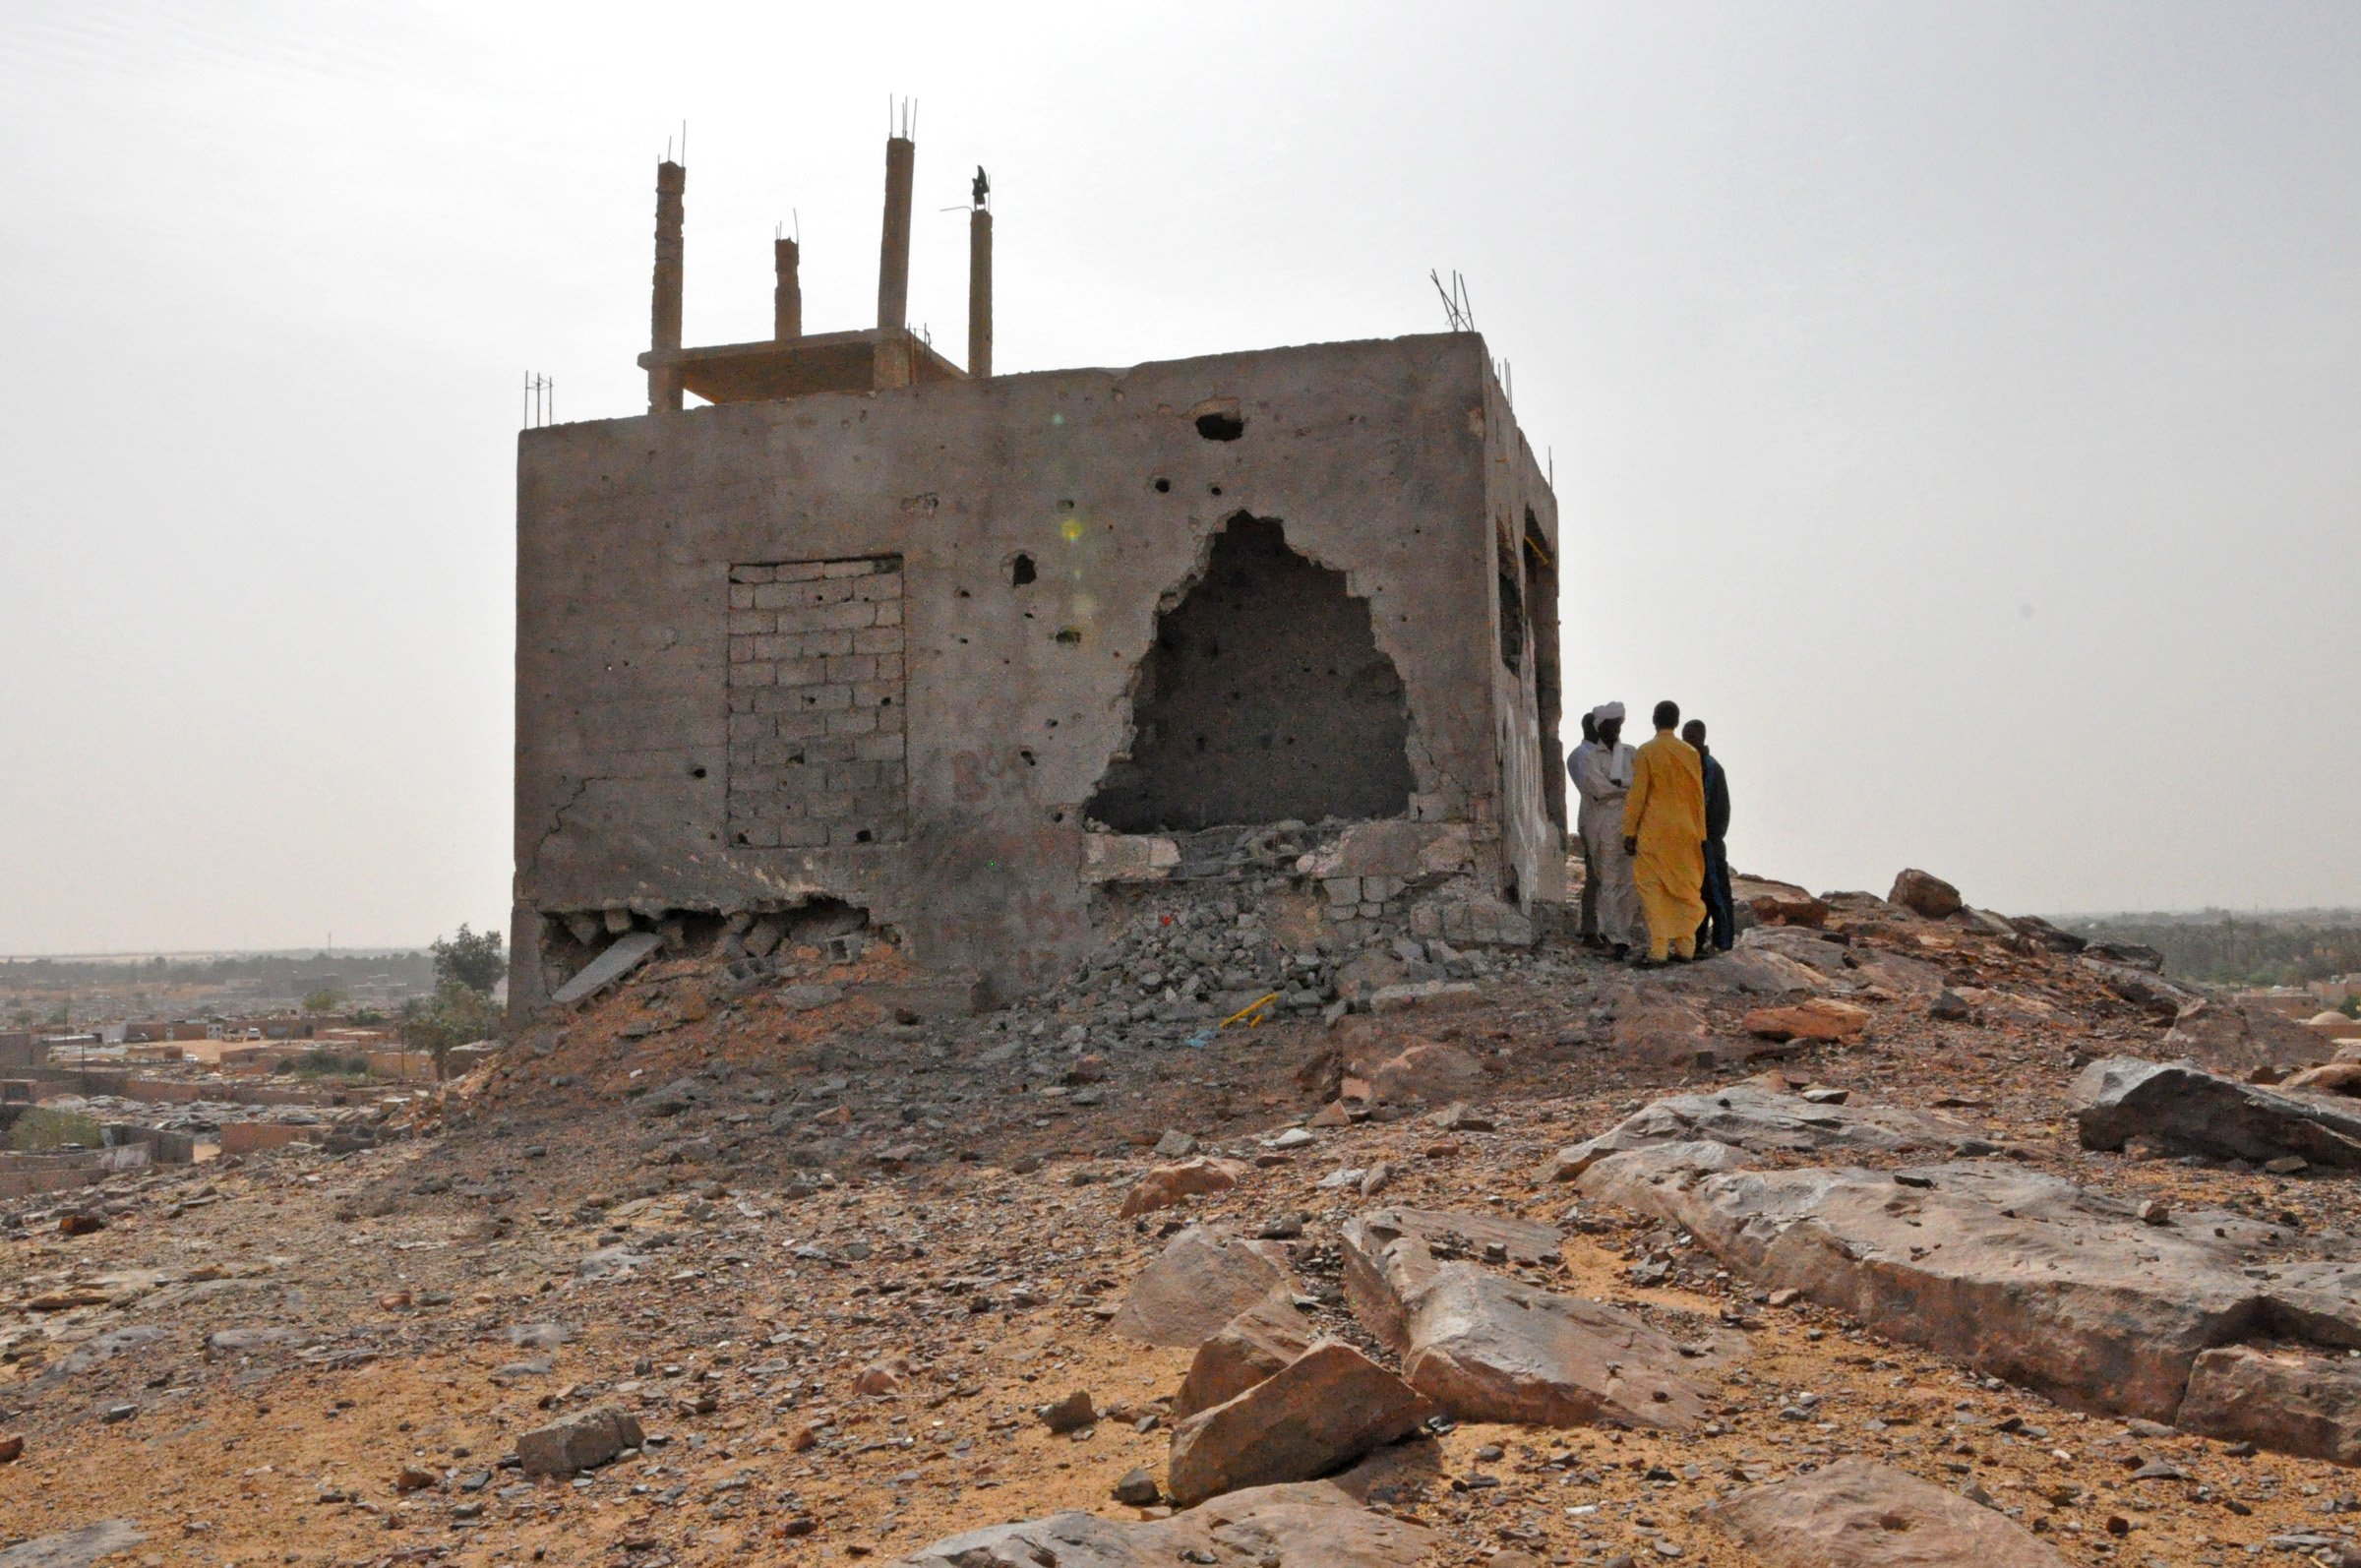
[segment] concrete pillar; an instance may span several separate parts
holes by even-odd
[[[682,347],[682,312],[684,260],[685,167],[668,159],[658,165],[656,225],[651,313],[651,351],[658,356],[676,353]],[[649,369],[649,412],[679,411],[684,403],[677,366],[660,362]]]
[[[971,209],[968,345],[968,373],[971,378],[986,378],[992,375],[993,330],[993,213],[981,206]]]
[[[774,339],[783,342],[802,336],[802,306],[800,288],[800,249],[796,240],[780,238],[774,241],[774,264],[776,278],[774,293]]]
[[[887,142],[885,195],[881,242],[878,326],[881,331],[906,329],[915,146],[909,138],[893,137]]]

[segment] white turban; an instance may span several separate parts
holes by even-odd
[[[1618,701],[1610,701],[1594,709],[1591,716],[1596,724],[1603,724],[1611,721],[1621,721],[1626,715],[1624,705]]]

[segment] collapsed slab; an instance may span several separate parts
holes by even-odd
[[[1697,1173],[1676,1148],[1622,1153],[1599,1162],[1580,1178],[1583,1192],[1683,1228],[1726,1266],[1767,1287],[1791,1289],[1890,1335],[1931,1349],[2083,1410],[2191,1424],[2182,1408],[2197,1360],[2206,1351],[2270,1336],[2339,1349],[2361,1344],[2361,1263],[2336,1259],[2253,1268],[2247,1259],[2276,1239],[2270,1228],[2224,1211],[2191,1211],[2163,1225],[2145,1223],[2132,1207],[2058,1179],[1996,1164],[1968,1162],[1889,1173],[1845,1168]]]
[[[1069,1511],[1039,1520],[997,1526],[953,1537],[892,1561],[886,1568],[1167,1568],[1175,1562],[1211,1563],[1227,1568],[1249,1568],[1267,1561],[1351,1568],[1411,1568],[1423,1560],[1434,1541],[1432,1531],[1362,1508],[1345,1485],[1324,1481],[1248,1488],[1165,1519],[1132,1523]]]
[[[1168,1491],[1184,1507],[1233,1490],[1319,1478],[1417,1430],[1433,1409],[1406,1383],[1349,1345],[1325,1341],[1236,1398],[1190,1417],[1176,1428],[1168,1469]]]
[[[1559,1152],[1545,1169],[1545,1180],[1572,1179],[1608,1155],[1657,1145],[1695,1141],[1719,1142],[1754,1153],[1821,1153],[1833,1151],[1909,1152],[1919,1150],[1955,1150],[1980,1143],[1972,1126],[1952,1116],[1890,1108],[1825,1104],[1781,1092],[1755,1081],[1704,1093],[1675,1096],[1655,1102],[1606,1132]]]
[[[1136,1278],[1111,1324],[1117,1333],[1153,1346],[1198,1346],[1218,1333],[1227,1323],[1276,1290],[1292,1289],[1293,1281],[1282,1250],[1273,1244],[1233,1239],[1202,1227],[1191,1227],[1175,1236],[1163,1253]]]
[[[1755,1568],[1936,1568],[1940,1565],[1973,1565],[1977,1568],[2064,1568],[2063,1556],[2000,1513],[1906,1473],[1851,1457],[1801,1476],[1745,1491],[1701,1510],[1699,1518],[1744,1545]]]
[[[2068,1101],[2085,1148],[2119,1150],[2132,1138],[2145,1138],[2167,1152],[2241,1159],[2259,1164],[2294,1155],[2312,1164],[2344,1169],[2361,1168],[2361,1110],[2343,1101],[2287,1093],[2224,1078],[2187,1062],[2160,1063],[2116,1056],[2089,1063],[2074,1081]]]

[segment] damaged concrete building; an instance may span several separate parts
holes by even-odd
[[[637,930],[703,947],[758,920],[803,935],[865,926],[897,941],[914,965],[1011,997],[1050,984],[1092,952],[1129,889],[1192,873],[1191,835],[1277,823],[1308,940],[1347,948],[1397,929],[1466,942],[1525,940],[1563,887],[1565,786],[1558,736],[1555,501],[1474,332],[1280,348],[1117,368],[991,375],[991,222],[980,170],[971,232],[969,365],[954,366],[906,323],[913,142],[889,140],[877,326],[805,334],[795,241],[779,240],[773,337],[714,347],[681,346],[685,169],[659,165],[648,413],[526,430],[519,440],[514,1008],[529,1012],[618,937]]]

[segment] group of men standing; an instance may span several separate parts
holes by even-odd
[[[1655,705],[1655,738],[1635,749],[1621,741],[1624,705],[1610,701],[1583,715],[1583,743],[1568,756],[1567,767],[1581,797],[1578,823],[1586,870],[1581,905],[1581,931],[1585,943],[1655,964],[1729,950],[1736,935],[1726,848],[1729,801],[1725,775],[1705,745],[1706,726],[1695,719],[1682,728],[1678,704],[1667,700]]]

